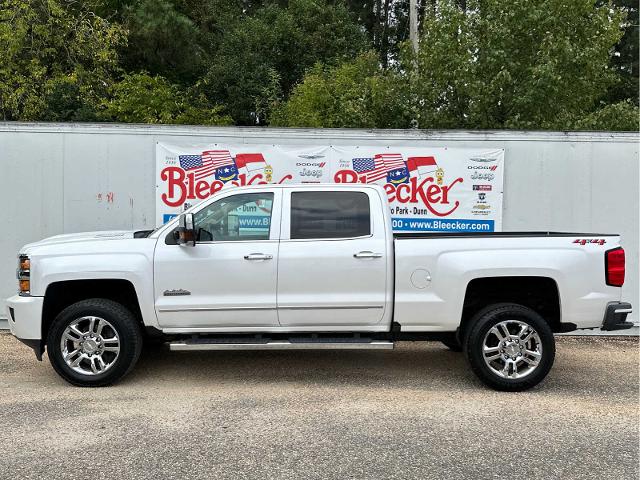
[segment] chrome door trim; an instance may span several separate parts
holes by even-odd
[[[333,310],[342,309],[340,310],[349,309],[382,309],[385,307],[382,305],[353,305],[349,306],[335,305],[331,305],[327,306],[278,306],[278,309],[289,310]]]
[[[249,307],[202,307],[180,308],[158,308],[158,312],[164,312],[162,313],[173,312],[171,313],[180,312],[184,312],[197,311],[201,312],[212,311],[235,311],[258,310],[276,310],[276,307],[255,307],[251,306]]]

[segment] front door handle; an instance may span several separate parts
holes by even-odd
[[[362,252],[355,253],[354,256],[356,258],[380,258],[383,256],[382,253],[377,253],[369,251],[360,251]]]
[[[252,254],[245,255],[244,258],[246,260],[251,260],[249,261],[256,260],[270,260],[274,257],[273,256],[269,254],[257,253],[250,253]]]

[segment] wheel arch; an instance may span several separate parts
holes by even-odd
[[[138,295],[132,282],[126,279],[112,278],[110,279],[78,279],[54,282],[48,285],[45,293],[43,306],[41,339],[46,339],[50,325],[59,313],[67,307],[79,301],[91,298],[104,298],[118,302],[130,310],[143,327],[144,325]]]
[[[472,318],[480,311],[490,305],[501,303],[515,303],[532,309],[545,319],[554,332],[569,331],[575,329],[575,325],[561,323],[561,300],[559,288],[555,279],[545,276],[494,276],[474,278],[468,282],[465,290],[460,327],[458,333],[459,338],[464,338],[464,332],[469,328]]]

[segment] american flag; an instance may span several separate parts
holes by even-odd
[[[370,171],[375,168],[375,163],[373,157],[363,157],[359,158],[352,158],[353,170],[359,173],[365,173]]]
[[[227,150],[211,150],[202,152],[203,163],[205,167],[201,173],[196,174],[196,178],[201,178],[215,172],[219,168],[227,166],[235,166],[233,159],[229,151]]]
[[[377,154],[372,158],[352,158],[353,168],[356,172],[365,174],[365,181],[368,183],[372,183],[376,181],[387,177],[387,173],[393,170],[405,167],[405,164],[400,154]]]
[[[179,155],[179,161],[180,165],[185,171],[194,169],[199,168],[203,166],[202,159],[201,155]]]
[[[229,151],[225,150],[214,150],[202,152],[202,155],[179,155],[179,162],[181,167],[186,171],[190,171],[195,174],[195,179],[198,180],[211,175],[216,172],[218,168],[226,166],[234,166],[234,163]]]

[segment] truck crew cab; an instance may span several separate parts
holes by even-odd
[[[98,232],[55,236],[23,247],[19,254],[19,293],[7,300],[11,332],[34,349],[39,360],[45,349],[55,370],[70,383],[81,386],[105,386],[121,378],[134,367],[146,336],[161,336],[172,350],[306,349],[392,349],[396,341],[440,340],[454,350],[463,350],[473,371],[485,384],[500,390],[524,390],[537,384],[548,374],[555,357],[554,333],[600,327],[607,331],[632,327],[626,320],[632,306],[620,300],[625,271],[624,252],[616,235],[560,233],[393,234],[385,189],[374,185],[338,184],[334,185],[262,185],[225,189],[152,232]]]

